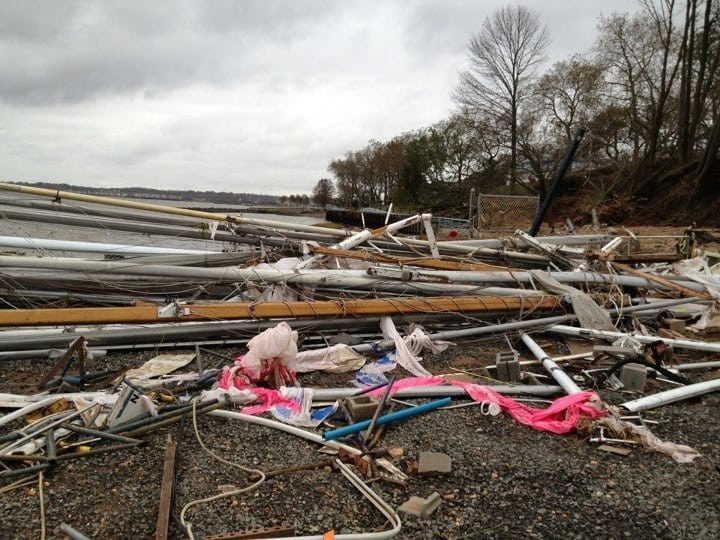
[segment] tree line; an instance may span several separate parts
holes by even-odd
[[[550,37],[538,13],[523,6],[504,6],[485,19],[467,46],[467,62],[452,93],[454,107],[449,117],[435,124],[382,141],[371,140],[364,148],[347,151],[343,157],[331,159],[328,170],[332,178],[319,180],[312,194],[317,205],[333,201],[343,206],[379,206],[392,202],[403,208],[437,210],[463,204],[471,187],[481,192],[544,195],[577,125],[587,126],[588,133],[576,157],[574,175],[584,179],[600,198],[615,190],[639,191],[669,178],[690,178],[690,196],[699,199],[718,189],[717,156],[720,145],[720,17],[719,0],[639,0],[637,13],[616,13],[600,18],[594,47],[542,69]]]

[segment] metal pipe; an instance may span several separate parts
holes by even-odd
[[[467,337],[476,337],[486,335],[492,335],[504,332],[555,324],[565,321],[570,321],[574,319],[574,315],[559,316],[497,324],[481,327],[469,328],[458,330],[449,330],[430,334],[429,338],[434,341]],[[360,354],[394,348],[394,341],[390,340],[381,340],[376,342],[358,345],[351,348]]]
[[[387,386],[380,399],[363,437],[363,444],[366,445],[370,439],[372,432],[374,429],[385,405],[392,389],[396,376],[393,374],[388,381]]]
[[[213,251],[158,247],[136,246],[117,244],[62,240],[0,236],[0,246],[12,248],[57,251],[104,253],[127,255],[165,255],[169,254],[180,255],[200,255],[217,253]]]
[[[39,464],[30,466],[18,469],[7,470],[0,472],[0,478],[2,479],[21,475],[26,474],[33,474],[44,470],[50,467],[50,463],[41,463]]]
[[[465,390],[457,386],[442,385],[438,386],[425,386],[404,388],[397,391],[393,396],[399,398],[435,398],[448,396],[455,397],[467,396]],[[550,396],[560,394],[563,390],[560,386],[542,385],[487,385],[493,390],[504,395],[525,395]],[[357,392],[357,388],[347,387],[349,388],[313,388],[313,400],[317,402],[326,401],[332,401],[353,396]]]
[[[535,356],[537,359],[541,361],[543,366],[558,383],[568,395],[583,392],[577,385],[544,351],[529,335],[522,333],[520,335],[522,340],[528,348]]]
[[[43,361],[47,360],[51,355],[58,354],[57,359],[66,352],[66,349],[60,349],[52,348],[50,349],[20,350],[21,351],[0,351],[0,361],[11,360],[37,359]],[[93,359],[101,359],[106,357],[107,353],[106,349],[88,349]]]
[[[268,220],[249,218],[234,215],[194,210],[113,198],[108,197],[88,195],[56,190],[26,186],[22,186],[4,182],[0,182],[0,190],[36,195],[56,199],[66,199],[119,207],[130,208],[168,214],[191,217],[216,221],[226,221],[232,223],[246,224],[286,229],[344,237],[348,235],[346,231]]]
[[[557,325],[548,329],[548,331],[559,334],[577,337],[592,338],[600,338],[614,340],[622,338],[631,338],[645,344],[654,343],[660,341],[679,349],[694,350],[717,353],[720,353],[720,343],[713,343],[685,340],[672,339],[655,336],[645,336],[628,334],[620,332],[606,331],[572,327],[561,325]]]
[[[688,399],[720,390],[720,378],[676,388],[623,403],[620,406],[631,412],[638,412],[655,408],[668,404]]]
[[[451,404],[451,398],[447,397],[420,405],[385,415],[379,417],[376,422],[378,426],[393,422],[393,421],[400,420],[439,408]],[[323,432],[322,436],[324,440],[332,440],[352,434],[357,433],[368,428],[371,421],[366,421],[360,422],[340,428]]]
[[[24,436],[14,441],[11,445],[0,450],[0,455],[8,454],[15,448],[25,441],[33,438],[42,433],[59,426],[81,415],[81,414],[98,405],[97,403],[92,403],[87,406],[72,412],[56,421],[44,426],[41,430]]]
[[[72,540],[90,540],[90,538],[84,535],[69,525],[63,522],[60,526],[61,531],[68,535]]]
[[[279,430],[318,444],[342,450],[354,455],[361,455],[362,451],[354,447],[335,441],[325,441],[319,434],[307,431],[281,422],[258,416],[248,415],[234,411],[222,410],[216,410],[209,413],[209,415],[214,416],[231,419],[241,420],[245,422],[263,426]]]
[[[560,181],[565,175],[573,160],[575,154],[587,130],[584,126],[580,126],[576,130],[566,152],[566,154],[558,168],[547,193],[531,227],[527,233],[531,236],[536,236],[557,190]]]

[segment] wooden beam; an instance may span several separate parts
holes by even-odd
[[[406,297],[353,300],[239,303],[193,304],[181,304],[177,306],[162,307],[151,305],[140,305],[128,307],[112,307],[0,310],[0,327],[16,326],[130,323],[151,323],[286,318],[350,317],[448,312],[460,313],[501,312],[525,312],[538,309],[553,310],[562,308],[560,298],[553,296],[505,297],[478,296],[460,296],[456,297]]]
[[[165,463],[164,464],[160,498],[160,502],[155,537],[156,540],[166,540],[168,535],[169,522],[174,496],[175,466],[176,460],[177,446],[169,432],[167,438]]]
[[[416,257],[392,256],[380,253],[363,250],[347,250],[331,248],[319,246],[310,246],[310,251],[317,254],[342,258],[349,258],[356,259],[378,263],[382,263],[414,266],[441,270],[464,271],[512,271],[512,268],[477,262],[456,261],[432,258],[426,256]]]

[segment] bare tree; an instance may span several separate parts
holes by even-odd
[[[523,6],[505,6],[484,20],[480,32],[471,38],[468,48],[469,68],[461,72],[459,82],[452,97],[465,111],[490,113],[497,124],[507,126],[510,138],[511,176],[511,192],[515,193],[517,170],[517,154],[519,111],[523,101],[527,97],[538,66],[545,59],[545,51],[549,43],[549,36],[546,26],[541,24],[538,14]]]
[[[557,146],[561,147],[568,144],[572,139],[574,129],[579,124],[587,124],[601,107],[604,81],[603,76],[603,68],[599,64],[586,60],[576,54],[568,60],[557,62],[539,80],[536,91],[544,109],[551,123],[558,131]]]
[[[333,183],[330,179],[322,178],[317,183],[313,189],[312,200],[316,205],[324,207],[332,202],[335,190]]]

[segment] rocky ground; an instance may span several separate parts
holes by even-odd
[[[503,415],[485,417],[477,406],[435,411],[390,425],[378,447],[403,450],[388,459],[410,476],[404,486],[380,480],[371,481],[370,487],[395,509],[412,496],[427,497],[438,491],[442,504],[430,517],[420,518],[401,513],[403,539],[521,538],[717,538],[720,534],[720,410],[717,396],[708,396],[646,412],[643,417],[659,422],[651,427],[660,438],[695,447],[703,456],[689,464],[680,464],[665,455],[637,448],[625,457],[602,451],[578,434],[560,436],[534,431]],[[186,513],[197,537],[285,525],[293,527],[297,535],[320,535],[329,530],[362,535],[389,527],[382,515],[332,466],[331,457],[318,452],[318,446],[282,432],[233,420],[202,415],[198,420],[199,433],[209,449],[231,462],[268,472],[305,465],[314,469],[277,474],[253,491],[193,507]],[[220,493],[219,486],[245,487],[252,482],[249,474],[213,459],[198,444],[191,420],[144,435],[145,446],[59,463],[44,474],[44,508],[48,539],[64,537],[58,528],[63,521],[92,538],[154,538],[167,436],[170,432],[178,445],[176,514],[188,502]],[[39,538],[41,530],[38,480],[0,496],[1,538]],[[425,364],[432,373],[474,372],[505,345],[495,339],[464,344],[425,358]],[[0,392],[16,391],[38,379],[51,362],[5,361]],[[444,452],[453,459],[450,474],[425,476],[416,474],[416,464],[421,451]],[[348,386],[351,375],[313,373],[300,378],[307,385]],[[156,353],[111,354],[107,361],[109,367],[138,365]],[[611,404],[631,400],[630,394],[600,389],[601,397]],[[541,341],[553,355],[566,353],[563,343]],[[692,374],[693,380],[720,376],[717,371]],[[177,525],[171,525],[170,538],[184,537]],[[653,381],[653,390],[662,388]]]

